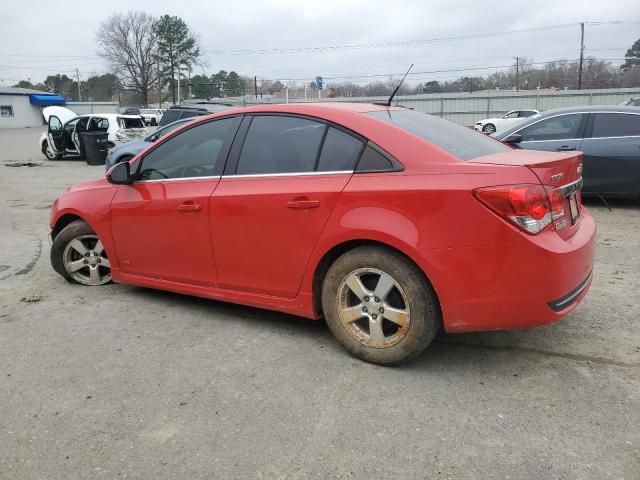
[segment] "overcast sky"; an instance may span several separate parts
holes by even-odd
[[[23,2],[3,0],[0,10],[0,85],[9,85],[28,77],[35,83],[54,73],[70,73],[78,66],[82,78],[109,70],[98,54],[94,36],[100,23],[110,14],[135,8],[156,15],[168,14],[182,17],[199,38],[204,55],[202,67],[196,67],[194,73],[212,73],[222,69],[267,79],[311,79],[317,75],[328,77],[399,73],[413,63],[415,73],[482,67],[493,68],[455,72],[426,73],[410,77],[414,81],[451,79],[462,75],[482,75],[512,63],[515,56],[530,58],[537,62],[579,56],[580,31],[578,25],[490,37],[372,48],[358,48],[290,53],[233,54],[228,51],[394,43],[553,26],[581,22],[603,22],[620,20],[637,23],[587,25],[585,36],[586,54],[609,59],[620,59],[633,42],[640,37],[640,0],[634,0],[554,0],[489,2],[476,0],[452,1],[298,0],[229,1],[149,0],[68,1],[64,2],[40,1]],[[361,77],[348,80],[362,82],[371,80]]]

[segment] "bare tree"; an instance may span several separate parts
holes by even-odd
[[[108,60],[113,71],[118,77],[125,90],[139,95],[141,103],[147,107],[151,88],[157,81],[156,54],[156,35],[153,28],[154,18],[145,12],[137,11],[130,11],[125,14],[116,13],[107,18],[100,26],[96,34],[96,39],[101,48],[98,54]]]

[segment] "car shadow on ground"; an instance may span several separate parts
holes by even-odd
[[[450,334],[440,331],[430,346],[416,359],[399,367],[405,370],[417,371],[426,370],[459,368],[467,368],[470,362],[482,359],[489,362],[497,362],[507,369],[511,362],[535,363],[532,359],[543,357],[555,357],[580,361],[593,361],[593,358],[539,348],[523,346],[520,334],[527,331],[505,331]],[[265,330],[279,331],[288,335],[295,331],[296,341],[307,340],[312,344],[320,344],[327,353],[353,359],[351,355],[342,348],[334,338],[324,320],[311,320],[288,314],[241,305],[140,287],[126,286],[131,289],[130,293],[145,302],[167,303],[179,308],[196,313],[214,316],[226,322],[241,322],[244,326],[248,322],[258,329],[262,325]]]

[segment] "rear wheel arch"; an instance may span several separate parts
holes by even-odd
[[[402,256],[414,265],[421,274],[424,280],[431,288],[436,298],[437,305],[440,310],[440,303],[436,289],[427,275],[424,271],[412,257],[401,250],[387,243],[375,240],[367,239],[355,239],[345,241],[334,246],[325,253],[315,267],[312,284],[312,294],[314,311],[322,315],[322,289],[325,277],[332,264],[341,256],[349,251],[359,247],[367,246],[378,247],[385,249]]]

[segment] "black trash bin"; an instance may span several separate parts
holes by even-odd
[[[81,144],[83,152],[81,153],[88,165],[104,165],[105,163],[109,144],[107,132],[86,132],[81,134]]]

